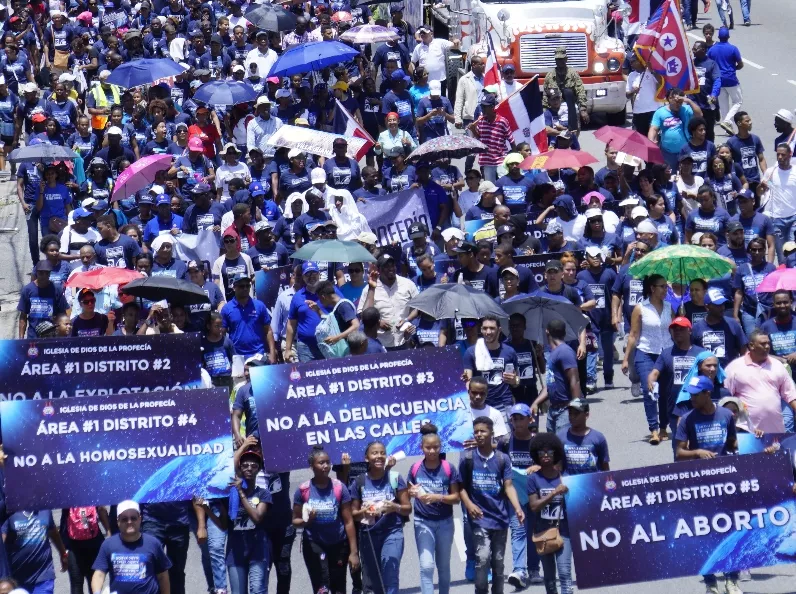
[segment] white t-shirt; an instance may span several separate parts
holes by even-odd
[[[772,218],[781,218],[790,217],[796,214],[796,168],[792,163],[790,168],[786,170],[780,169],[778,165],[769,168],[765,173],[763,179],[770,188],[762,197],[762,201],[765,205],[764,213]]]
[[[579,214],[569,221],[565,221],[559,217],[555,219],[562,227],[565,239],[571,241],[576,242],[583,238],[586,224],[587,221],[584,215]]]
[[[693,184],[687,184],[679,175],[675,175],[672,180],[676,183],[678,190],[682,196],[683,212],[684,219],[691,212],[698,207],[696,200],[685,195],[690,194],[696,196],[699,188],[704,184],[704,179],[700,176],[695,175]]]
[[[236,178],[244,179],[247,186],[250,178],[250,172],[248,166],[242,163],[238,163],[231,166],[225,163],[216,169],[215,186],[222,189],[222,196],[221,201],[224,202],[230,198],[228,187],[229,180]]]
[[[663,104],[656,102],[655,97],[657,90],[657,84],[653,75],[647,72],[643,73],[632,71],[628,76],[626,86],[626,91],[629,92],[640,88],[633,105],[633,114],[647,113],[656,111]]]
[[[447,70],[445,62],[445,51],[454,45],[452,41],[434,38],[429,45],[421,43],[415,46],[411,56],[411,61],[423,67],[428,71],[428,81],[437,80],[442,81],[446,79],[447,74]]]
[[[478,417],[483,416],[489,417],[493,422],[493,434],[495,439],[507,434],[509,432],[507,428],[502,414],[497,409],[485,404],[483,409],[475,409],[471,407],[471,412],[473,420]]]

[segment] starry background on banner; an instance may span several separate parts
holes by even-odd
[[[671,464],[566,477],[563,482],[568,486],[565,507],[579,587],[586,588],[624,584],[768,566],[793,562],[793,532],[796,527],[796,505],[792,502],[790,457],[783,453],[719,457],[708,460],[685,461]],[[763,508],[770,509],[777,505],[787,509],[791,519],[782,527],[773,526],[765,515],[765,528],[757,529],[756,517],[751,515],[752,530],[717,532],[712,529],[707,535],[673,538],[678,520],[682,517],[694,533],[693,517],[704,516],[709,520],[719,512],[728,514],[731,520],[735,511]],[[737,490],[734,494],[666,503],[665,490],[733,482]],[[609,527],[616,528],[622,536],[617,546],[581,549],[581,532],[591,536],[594,530],[599,537]],[[641,506],[601,511],[603,497],[625,497],[639,496]],[[635,525],[641,525],[650,536],[652,522],[665,540],[647,543],[642,539],[631,545]],[[676,474],[677,480],[621,487],[622,481]],[[695,473],[733,465],[738,472],[683,478],[678,477],[681,472]],[[661,491],[662,503],[646,504],[647,493]],[[759,482],[759,491],[744,490],[742,484],[753,479]]]
[[[252,387],[258,413],[258,426],[263,447],[266,469],[280,471],[306,468],[307,455],[312,446],[307,444],[306,432],[328,430],[332,440],[323,444],[333,463],[339,463],[343,452],[349,453],[354,461],[361,460],[366,445],[375,439],[370,433],[370,426],[417,421],[428,419],[438,427],[443,452],[462,450],[464,440],[472,437],[472,421],[466,389],[461,379],[462,369],[461,357],[454,346],[442,349],[426,348],[297,364],[257,367],[251,370]],[[451,397],[462,404],[462,408],[452,411],[314,426],[314,414],[322,421],[327,410],[331,411],[337,420],[337,411],[345,408],[374,406]],[[347,381],[406,374],[412,377],[411,385],[349,392]],[[387,435],[382,439],[390,455],[401,451],[408,456],[421,455],[419,434]],[[287,399],[289,388],[323,385],[326,395]],[[364,426],[366,437],[335,443],[334,428],[343,434],[346,427]],[[362,365],[377,366],[382,362],[409,360],[409,365],[392,368],[331,372],[335,369]],[[291,429],[269,432],[265,419],[275,419],[288,416],[294,421]],[[330,384],[342,381],[346,390],[331,394]],[[418,383],[418,376],[432,372],[435,381]],[[305,414],[311,425],[297,428],[300,414]],[[317,377],[307,377],[308,373],[317,373]]]
[[[72,397],[76,390],[110,390],[116,394],[121,389],[131,390],[136,389],[162,390],[177,386],[193,388],[201,384],[201,341],[198,333],[146,336],[116,336],[59,338],[32,340],[0,340],[0,394],[2,400],[32,398],[38,391],[44,399],[51,393],[53,397],[58,397],[63,392]],[[80,364],[104,360],[148,360],[148,370],[142,371],[82,373],[66,373],[65,369],[70,362]],[[74,354],[45,355],[44,350],[48,348],[83,348],[127,346],[146,343],[152,346],[151,350],[133,351],[93,352]],[[59,364],[62,373],[49,375],[21,375],[25,362],[29,364]],[[167,370],[164,359],[169,359]]]
[[[140,502],[189,500],[193,495],[208,497],[226,496],[232,469],[232,443],[229,432],[229,406],[227,389],[183,390],[131,395],[100,396],[77,399],[13,401],[0,403],[0,415],[4,440],[7,509],[52,509],[78,506],[114,504],[130,498]],[[80,451],[110,450],[187,444],[221,444],[222,453],[132,460],[80,463]],[[173,416],[173,426],[148,429],[103,431],[103,420],[127,417],[150,417],[164,415]],[[60,435],[36,435],[41,421],[49,423],[75,421],[79,432]],[[87,412],[64,412],[65,407],[116,404],[128,404],[125,410]],[[15,456],[35,455],[41,461],[45,452],[51,456],[53,464],[21,467],[15,466]],[[174,400],[174,406],[140,408],[141,403]],[[83,432],[84,422],[98,420],[100,431]],[[58,452],[64,460],[67,452],[72,452],[75,463],[58,464],[55,458]],[[139,403],[139,408],[128,408],[132,402]]]

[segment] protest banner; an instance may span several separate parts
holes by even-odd
[[[274,268],[266,271],[261,269],[255,273],[255,286],[256,298],[265,304],[269,312],[273,312],[272,311],[280,294],[289,287],[290,276],[291,272],[291,265]]]
[[[552,253],[544,253],[522,256],[516,256],[513,258],[515,265],[527,268],[532,272],[536,281],[541,287],[545,282],[544,274],[545,267],[549,261],[559,259],[565,254],[561,252],[554,252]],[[570,253],[580,261],[583,259],[584,251],[574,251]]]
[[[347,157],[358,159],[358,154],[364,145],[369,142],[367,139],[354,136],[344,136],[297,126],[283,125],[269,137],[267,143],[274,146],[300,150],[306,153],[330,158],[334,156],[333,143],[336,138],[344,138],[347,142]]]
[[[419,431],[424,422],[432,422],[438,427],[442,451],[460,450],[465,440],[472,437],[472,422],[467,392],[461,378],[462,368],[461,357],[456,348],[450,347],[445,349],[430,348],[310,362],[302,364],[257,367],[250,370],[253,393],[258,413],[259,437],[268,447],[264,448],[265,465],[269,470],[284,471],[306,468],[308,453],[315,444],[323,445],[333,463],[340,463],[343,453],[349,453],[353,460],[362,460],[366,444],[377,439],[383,441],[388,454],[422,455]]]
[[[379,247],[390,244],[402,244],[410,241],[409,234],[409,227],[416,222],[423,223],[427,229],[431,228],[424,192],[421,187],[386,195],[368,198],[364,201],[357,204],[360,212],[366,219],[371,229],[376,234]]]
[[[786,454],[779,453],[742,456],[728,456],[616,471],[568,476],[562,480],[569,490],[564,500],[579,589],[733,571],[793,562],[791,555],[778,552],[779,544],[792,538],[791,515],[796,513],[793,502],[791,465]]]
[[[199,387],[201,379],[201,343],[198,333],[141,336],[81,337],[29,340],[0,340],[0,401],[92,396],[110,394],[123,394]]]
[[[210,498],[227,496],[232,467],[233,446],[229,432],[229,405],[226,389],[185,390],[141,394],[118,394],[57,401],[45,400],[10,401],[0,403],[0,424],[5,454],[5,493],[8,510],[36,510],[112,504],[130,498],[140,503],[189,500],[194,496]]]
[[[774,451],[779,451],[781,450],[790,452],[791,459],[795,461],[793,457],[796,452],[796,433],[767,433],[759,438],[751,433],[740,433],[737,435],[738,441],[738,454],[752,454],[764,452],[765,450]]]

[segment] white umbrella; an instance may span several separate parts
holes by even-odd
[[[340,39],[357,44],[365,44],[398,40],[399,36],[390,28],[377,25],[368,25],[360,25],[352,28],[340,35]]]

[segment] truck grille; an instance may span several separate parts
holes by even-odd
[[[561,46],[566,47],[568,55],[568,67],[580,72],[588,68],[588,51],[586,33],[571,33],[551,34],[540,33],[522,35],[519,40],[520,56],[520,67],[523,72],[545,73],[555,68],[555,50]]]

